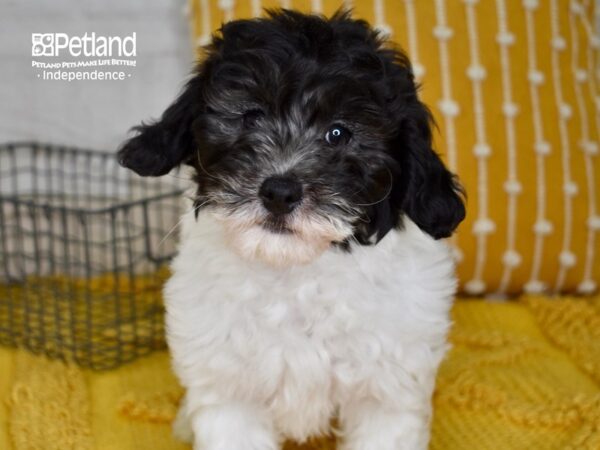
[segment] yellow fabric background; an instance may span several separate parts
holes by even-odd
[[[492,303],[481,301],[458,301],[453,310],[455,326],[449,337],[454,347],[440,369],[435,396],[431,450],[600,450],[600,296],[585,300],[568,298],[551,300],[543,297],[527,297],[520,302]],[[26,352],[0,348],[0,449],[5,450],[182,450],[192,448],[172,439],[169,423],[174,416],[181,390],[169,368],[168,354],[160,352],[110,372],[94,373]],[[334,450],[332,440],[322,439],[301,447],[288,443],[285,450]]]
[[[464,255],[459,267],[461,286],[473,279],[478,258],[484,257],[481,263],[483,290],[471,289],[472,293],[498,292],[504,267],[502,259],[507,248],[507,194],[502,187],[508,174],[506,130],[502,111],[503,97],[499,46],[496,39],[498,31],[497,0],[475,1],[481,65],[488,71],[482,87],[486,135],[492,151],[487,161],[489,177],[483,188],[478,188],[481,174],[473,149],[476,140],[475,133],[472,83],[466,73],[470,61],[465,0],[446,0],[441,2],[445,6],[448,26],[454,30],[448,45],[453,98],[459,103],[460,112],[456,118],[457,171],[468,193],[468,215],[455,240]],[[218,28],[222,22],[230,19],[251,17],[256,9],[285,5],[304,11],[320,9],[328,16],[344,4],[353,6],[355,17],[365,18],[373,24],[384,22],[391,27],[392,40],[408,50],[407,3],[413,4],[415,10],[419,59],[425,69],[421,94],[436,116],[440,131],[436,139],[436,149],[443,155],[447,155],[447,132],[443,118],[437,105],[442,96],[439,42],[433,31],[436,24],[436,0],[357,0],[345,3],[340,0],[309,1],[305,0],[276,1],[272,0],[192,0],[190,4],[194,35],[198,44],[206,43],[207,33]],[[529,91],[525,4],[531,0],[506,0],[508,29],[515,35],[515,42],[509,49],[513,98],[519,109],[515,122],[517,173],[523,189],[517,200],[514,249],[521,255],[521,264],[511,271],[504,292],[519,293],[532,278],[536,200],[538,193],[532,110]],[[545,158],[546,181],[545,186],[546,217],[553,225],[553,232],[544,238],[539,279],[547,290],[554,290],[559,269],[565,219],[563,188],[564,167],[558,125],[559,121],[551,68],[550,0],[542,0],[535,13],[538,68],[545,74],[545,82],[539,86],[540,105],[545,138],[551,145],[551,154]],[[573,115],[567,126],[571,155],[568,163],[579,192],[573,199],[571,245],[566,248],[576,256],[575,265],[567,270],[565,281],[559,290],[589,292],[600,279],[600,237],[594,232],[592,274],[585,289],[584,262],[590,251],[587,221],[590,217],[588,174],[585,169],[584,156],[579,144],[581,119],[575,98],[574,79],[570,63],[572,44],[569,29],[570,0],[558,0],[559,26],[567,44],[566,49],[560,53],[562,86],[565,100],[572,108]],[[587,64],[586,53],[590,43],[582,24],[583,19],[594,25],[592,6],[594,1],[576,1],[583,9],[582,20],[577,19],[577,41],[580,47],[578,64],[583,67]],[[480,212],[482,196],[488,196],[489,217],[495,224],[495,231],[481,243],[473,232],[473,225]],[[583,88],[591,141],[598,143],[597,108],[587,82]],[[600,197],[600,155],[593,158],[594,191]],[[598,92],[600,84],[594,67],[594,79]],[[594,64],[599,55],[594,49]]]

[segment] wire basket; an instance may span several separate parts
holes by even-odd
[[[169,232],[179,219],[179,201],[182,191],[179,183],[139,177],[119,166],[113,154],[32,143],[0,144],[0,344],[23,347],[55,357],[71,360],[82,366],[94,369],[109,369],[165,346],[161,289],[167,274],[166,264],[175,252],[174,236]]]

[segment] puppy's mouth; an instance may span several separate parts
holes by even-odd
[[[288,224],[288,220],[284,217],[271,215],[261,222],[261,227],[266,230],[276,234],[293,234],[294,232]]]
[[[291,214],[278,215],[264,212],[264,208],[258,204],[253,207],[239,208],[235,210],[216,208],[211,211],[223,225],[227,242],[236,253],[248,261],[259,260],[271,266],[280,268],[295,265],[307,264],[316,259],[335,242],[340,242],[351,234],[353,229],[350,223],[334,216],[325,217],[314,212],[299,209]]]

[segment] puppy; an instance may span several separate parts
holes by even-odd
[[[342,11],[329,19],[285,10],[269,12],[267,18],[235,21],[223,25],[187,86],[157,122],[137,127],[138,134],[124,144],[119,153],[121,164],[144,176],[161,176],[183,163],[192,167],[194,174],[193,204],[183,218],[179,252],[172,264],[172,276],[165,288],[167,337],[175,373],[187,391],[173,428],[178,436],[192,442],[196,450],[278,450],[285,437],[299,441],[329,431],[331,419],[335,416],[340,445],[345,450],[420,450],[428,447],[432,395],[436,372],[446,350],[450,309],[456,285],[452,255],[440,239],[450,235],[465,215],[458,183],[432,149],[431,114],[419,100],[409,60],[364,22]]]

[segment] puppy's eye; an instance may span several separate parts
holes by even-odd
[[[243,124],[244,128],[254,128],[257,124],[264,116],[264,112],[259,109],[252,109],[247,111],[243,115]]]
[[[344,144],[348,142],[351,136],[351,132],[343,126],[339,125],[334,125],[326,132],[325,139],[330,145],[335,146],[342,144]]]

